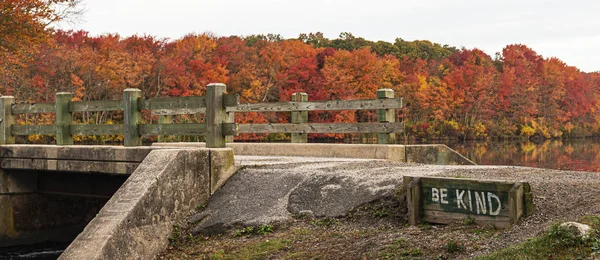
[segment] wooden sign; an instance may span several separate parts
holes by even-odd
[[[404,176],[403,180],[407,198],[409,224],[413,225],[423,222],[446,224],[472,218],[478,225],[493,225],[499,228],[506,228],[517,223],[520,218],[530,215],[534,209],[533,198],[529,184],[525,182],[515,182],[482,180],[455,178],[418,177]]]

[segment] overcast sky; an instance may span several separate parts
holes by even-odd
[[[285,38],[295,38],[301,33],[322,32],[330,39],[337,38],[340,32],[349,32],[372,41],[383,40],[391,42],[398,37],[408,40],[426,40],[458,47],[479,48],[492,56],[506,45],[518,43],[527,45],[545,57],[557,57],[569,65],[576,66],[585,72],[600,71],[600,1],[588,0],[453,0],[303,0],[299,1],[285,0],[82,0],[86,11],[81,21],[73,26],[65,25],[65,29],[83,29],[94,35],[106,33],[117,33],[121,35],[146,34],[164,38],[177,39],[189,33],[211,32],[219,36],[279,33]]]

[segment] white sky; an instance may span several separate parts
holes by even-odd
[[[340,33],[345,31],[372,41],[383,40],[391,42],[398,37],[408,40],[424,40],[461,47],[482,49],[492,56],[506,45],[516,43],[525,44],[545,57],[557,57],[568,64],[587,72],[600,71],[600,1],[587,0],[435,0],[294,0],[90,0],[82,0],[86,11],[81,22],[74,25],[63,25],[63,29],[83,29],[94,35],[106,33],[117,33],[123,36],[146,34],[164,38],[178,39],[189,33],[211,32],[219,36],[279,33],[285,38],[296,38],[301,33],[322,32],[330,39],[336,39]]]

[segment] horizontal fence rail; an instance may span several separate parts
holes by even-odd
[[[315,123],[293,124],[243,124],[239,125],[238,133],[302,133],[306,134],[327,133],[391,133],[402,132],[404,128],[404,124],[400,122],[398,123]]]
[[[11,112],[13,115],[31,113],[54,113],[55,111],[55,104],[53,103],[41,103],[39,104],[16,104],[12,106],[12,108]]]
[[[240,104],[239,94],[226,94],[226,85],[218,83],[208,84],[206,96],[157,98],[144,100],[141,96],[141,91],[137,89],[125,89],[123,100],[89,101],[72,101],[72,94],[64,92],[57,93],[55,103],[15,104],[14,98],[9,96],[0,97],[0,144],[14,143],[15,136],[40,135],[55,135],[57,144],[62,145],[69,145],[73,143],[72,135],[124,135],[124,146],[141,145],[141,136],[158,135],[160,140],[165,135],[206,136],[207,147],[223,147],[226,141],[232,142],[234,135],[249,133],[265,134],[278,133],[291,133],[291,142],[307,142],[307,134],[373,133],[378,135],[379,143],[395,143],[395,133],[404,132],[404,123],[395,121],[396,109],[402,108],[403,102],[402,98],[394,98],[394,92],[389,89],[381,89],[377,91],[377,99],[359,100],[308,101],[307,93],[294,93],[290,102]],[[308,111],[339,111],[342,110],[377,110],[378,123],[308,123]],[[291,124],[234,124],[234,114],[246,112],[291,112]],[[73,113],[84,112],[106,112],[109,111],[123,111],[124,124],[73,124]],[[53,125],[15,125],[15,115],[55,112],[56,119]],[[170,115],[205,114],[205,123],[173,124]],[[152,115],[159,115],[158,124],[142,124],[141,111],[150,111]]]
[[[109,100],[107,101],[87,101],[71,102],[69,107],[70,112],[91,112],[112,111],[121,111],[124,109],[124,105],[122,101]]]
[[[225,109],[229,112],[282,112],[305,111],[324,111],[347,110],[369,110],[395,108],[401,108],[402,104],[402,99],[376,99],[374,100],[347,100],[323,101],[301,102],[288,102],[266,103],[256,103],[242,104],[236,107],[228,107]]]

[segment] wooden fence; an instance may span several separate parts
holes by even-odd
[[[26,104],[16,104],[13,96],[0,96],[0,144],[15,144],[15,136],[39,134],[40,135],[56,135],[56,145],[73,145],[73,135],[124,135],[124,146],[141,146],[141,137],[147,135],[174,135],[205,136],[207,147],[212,148],[224,147],[226,142],[233,142],[233,136],[243,133],[292,133],[292,142],[306,142],[308,133],[378,133],[378,143],[395,143],[395,133],[403,132],[405,126],[400,122],[395,122],[396,109],[402,108],[402,99],[396,99],[392,89],[381,89],[377,91],[377,99],[359,100],[307,101],[307,93],[295,93],[290,102],[240,104],[238,94],[226,94],[226,85],[218,83],[208,84],[205,96],[143,99],[140,89],[124,89],[123,101],[81,101],[73,102],[71,93],[64,92],[56,93],[56,103]],[[378,110],[378,123],[308,123],[308,111],[330,111],[333,110]],[[245,112],[292,112],[292,124],[236,124],[234,120],[235,113]],[[108,125],[73,124],[73,112],[98,112],[100,111],[123,111],[124,123]],[[54,125],[15,125],[15,115],[32,113],[55,113],[56,119]],[[170,115],[191,114],[198,114],[205,113],[205,123],[171,124]],[[158,124],[143,124],[141,110],[149,110],[154,115],[159,115]]]

